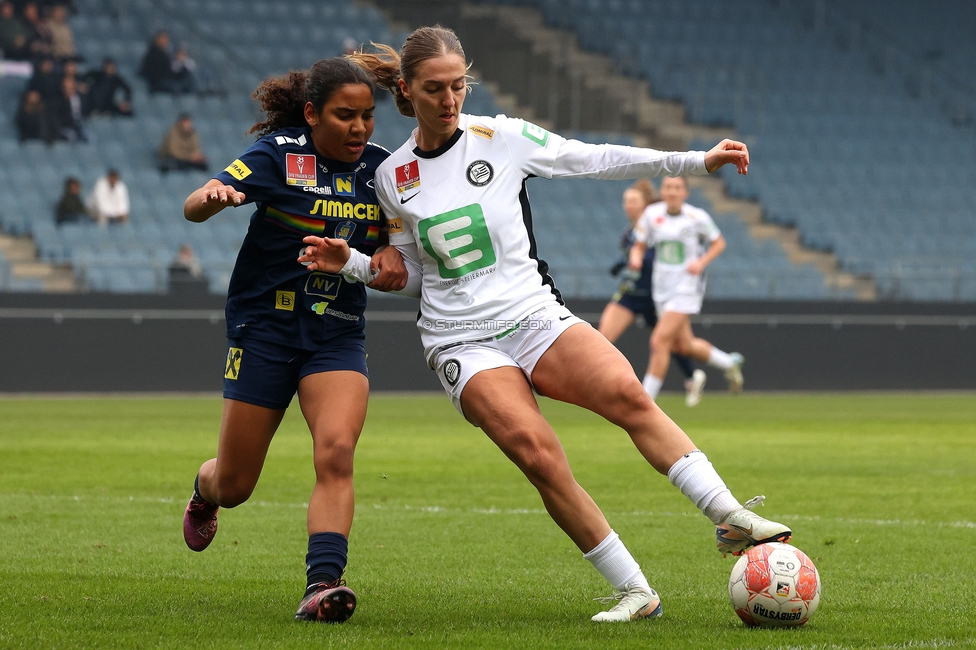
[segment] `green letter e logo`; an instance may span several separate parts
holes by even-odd
[[[481,207],[477,203],[422,220],[418,224],[419,234],[424,250],[437,261],[440,275],[444,279],[459,278],[475,270],[494,265],[496,259],[492,244]]]

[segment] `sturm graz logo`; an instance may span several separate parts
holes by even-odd
[[[493,179],[493,168],[486,160],[477,160],[470,164],[467,169],[466,176],[468,181],[473,185],[479,187],[486,185]]]
[[[460,368],[461,370],[460,362],[456,359],[451,358],[445,363],[443,372],[446,379],[452,387],[458,382],[460,375]]]

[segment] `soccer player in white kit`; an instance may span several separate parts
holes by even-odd
[[[694,337],[688,315],[700,313],[705,289],[705,268],[726,249],[726,242],[709,214],[703,210],[685,203],[689,195],[686,179],[678,177],[667,177],[662,180],[661,201],[647,207],[634,228],[634,242],[628,266],[635,271],[641,269],[648,246],[655,245],[653,297],[658,316],[651,338],[652,353],[648,371],[643,380],[644,388],[652,399],[656,399],[666,376],[672,351],[723,369],[732,394],[740,393],[743,383],[741,368],[743,357],[737,353],[726,353],[705,340]],[[710,242],[707,250],[703,249],[702,241]]]
[[[424,27],[411,33],[400,52],[379,45],[380,55],[359,53],[350,57],[375,74],[379,85],[392,91],[401,113],[417,118],[419,128],[378,170],[375,189],[390,224],[390,241],[402,254],[410,275],[405,291],[421,297],[420,327],[426,357],[459,411],[471,423],[483,430],[536,487],[550,516],[616,590],[617,605],[592,617],[594,621],[628,621],[662,615],[661,602],[641,570],[598,507],[575,479],[556,435],[540,412],[533,392],[595,411],[627,431],[644,458],[675,485],[715,523],[719,551],[738,553],[760,542],[790,539],[790,528],[755,515],[735,499],[703,453],[647,396],[628,361],[606,338],[566,309],[547,272],[547,265],[537,257],[525,181],[530,176],[629,178],[667,174],[706,173],[730,162],[747,171],[748,153],[744,144],[726,140],[708,152],[672,153],[608,145],[589,145],[565,139],[520,119],[463,115],[460,111],[467,92],[467,63],[458,38],[448,28]],[[368,259],[338,240],[308,237],[301,260],[312,270],[340,271],[352,277],[369,278]]]

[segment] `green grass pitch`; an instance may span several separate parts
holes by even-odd
[[[740,500],[767,494],[763,515],[792,524],[795,544],[815,559],[824,583],[820,610],[806,627],[795,630],[748,630],[735,618],[725,589],[733,561],[715,552],[713,528],[668,482],[645,465],[625,434],[585,411],[544,400],[542,407],[561,438],[578,479],[602,508],[664,599],[663,619],[602,626],[588,621],[610,589],[543,511],[536,492],[480,431],[464,423],[444,396],[374,396],[356,460],[357,509],[347,578],[361,600],[355,616],[341,627],[298,623],[291,620],[304,584],[305,506],[312,479],[310,439],[296,407],[290,411],[273,444],[262,479],[248,504],[221,513],[219,534],[208,551],[195,555],[182,543],[181,518],[197,466],[215,452],[220,398],[90,399],[0,399],[0,648],[374,648],[406,647],[507,648],[937,648],[976,646],[976,400],[973,395],[747,395],[733,399],[713,393],[694,411],[668,395],[660,403],[707,453]]]

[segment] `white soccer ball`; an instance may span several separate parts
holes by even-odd
[[[765,543],[751,548],[737,561],[732,570],[729,582],[729,595],[736,613],[747,626],[776,627],[804,625],[816,611],[820,602],[821,583],[818,571],[809,557],[800,550],[788,544],[778,543]]]

